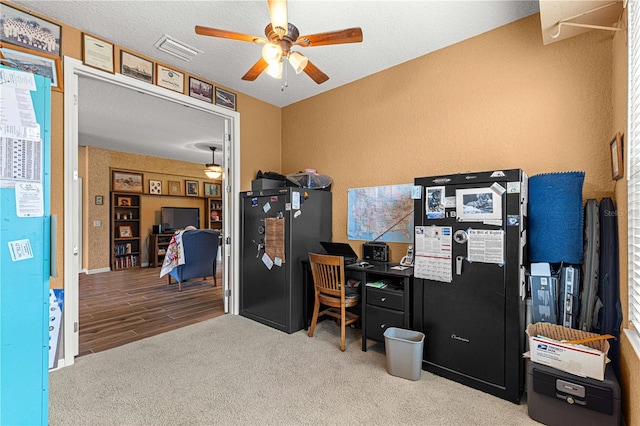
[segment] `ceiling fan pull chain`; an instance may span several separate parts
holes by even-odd
[[[284,83],[281,87],[281,91],[284,92],[285,88],[289,87],[288,86],[288,67],[285,67],[284,73],[285,73],[284,79]]]

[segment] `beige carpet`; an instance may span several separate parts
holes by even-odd
[[[228,315],[102,352],[78,358],[73,366],[50,373],[50,425],[296,425],[337,424],[396,425],[516,425],[539,424],[528,417],[526,404],[517,405],[424,371],[418,382],[396,377],[386,373],[383,345],[374,343],[366,353],[360,350],[360,330],[348,329],[347,349],[343,354],[339,349],[339,329],[333,320],[319,323],[314,339],[302,331],[289,335],[240,316]]]

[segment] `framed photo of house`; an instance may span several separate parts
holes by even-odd
[[[232,110],[236,110],[236,95],[233,93],[220,88],[216,87],[215,91],[216,95],[216,99],[215,104]]]
[[[51,90],[62,91],[62,87],[60,58],[56,56],[37,52],[18,46],[13,46],[6,44],[0,44],[0,57],[4,58],[3,64],[20,69],[27,69],[32,70],[34,74],[40,75],[51,79]]]
[[[611,161],[612,173],[612,177],[615,181],[621,179],[624,175],[624,166],[623,143],[623,138],[621,133],[617,132],[616,134],[610,142]]]
[[[205,181],[204,186],[204,192],[205,196],[210,197],[219,197],[221,194],[221,184],[207,183]]]
[[[185,191],[187,196],[198,196],[198,182],[196,181],[186,181],[186,191]]]
[[[131,197],[119,197],[117,198],[118,202],[117,203],[118,207],[128,207],[132,206],[132,201]]]
[[[184,74],[170,68],[164,66],[160,64],[157,64],[157,70],[156,85],[181,93],[184,93]]]
[[[181,195],[181,191],[180,186],[181,188],[181,183],[178,181],[168,181],[168,189],[169,195]]]
[[[120,52],[120,74],[128,76],[152,84],[154,81],[154,65],[151,61],[144,59],[126,51],[122,50]]]
[[[47,55],[52,55],[59,58],[61,54],[61,26],[19,10],[3,3],[2,6],[2,19],[3,31],[0,31],[0,41],[5,42]],[[23,24],[28,22],[28,26]]]
[[[162,182],[158,180],[149,180],[149,193],[152,194],[158,195],[162,194]]]
[[[118,226],[118,238],[130,238],[133,236],[132,233],[132,227],[129,225],[120,225],[122,226]]]
[[[209,103],[213,103],[213,85],[190,76],[189,79],[189,96]]]
[[[115,73],[114,52],[114,45],[104,40],[86,33],[82,33],[82,56],[83,64],[114,74]]]
[[[141,173],[113,171],[112,184],[112,191],[117,192],[128,192],[143,193],[143,174]]]

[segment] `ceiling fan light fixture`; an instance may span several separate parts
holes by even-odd
[[[300,53],[298,52],[291,52],[288,58],[290,63],[294,69],[296,74],[300,74],[304,70],[308,63],[308,58]]]
[[[278,61],[280,62],[276,62],[270,63],[265,72],[269,75],[273,77],[278,79],[282,78],[283,65],[282,61]]]
[[[282,57],[283,53],[281,46],[277,44],[272,43],[268,43],[263,46],[262,53],[263,58],[267,63],[272,64],[278,62],[280,62]]]
[[[279,37],[281,39],[286,35],[288,31],[288,27],[287,8],[286,0],[268,0],[268,5],[270,13],[270,18],[273,30]]]
[[[216,164],[215,163],[214,152],[215,154],[216,147],[209,147],[212,152],[212,163],[208,164],[206,164],[206,168],[204,170],[205,175],[209,178],[212,179],[217,179],[221,177],[222,175],[222,167]]]

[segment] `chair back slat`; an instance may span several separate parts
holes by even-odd
[[[345,286],[342,284],[345,282],[344,269],[344,258],[340,256],[325,255],[321,254],[309,253],[309,258],[315,287],[317,291],[335,296],[339,296],[344,292]]]

